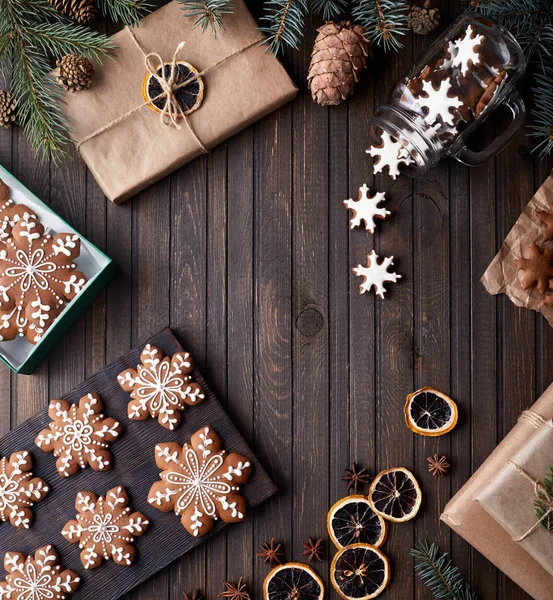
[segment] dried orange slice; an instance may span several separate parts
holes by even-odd
[[[204,92],[204,83],[197,69],[192,65],[185,61],[177,61],[176,66],[176,70],[174,83],[177,85],[190,79],[189,83],[183,87],[175,90],[175,98],[186,116],[198,109],[203,100]],[[142,95],[145,102],[149,102],[148,107],[156,112],[160,113],[166,103],[166,96],[158,97],[164,92],[158,80],[151,74],[147,74],[144,79],[142,85]],[[171,63],[167,62],[163,65],[165,77],[168,79],[171,73]],[[157,68],[157,73],[161,75],[161,64]]]
[[[382,593],[390,580],[390,568],[388,559],[379,549],[367,544],[360,543],[344,547],[335,556],[331,565],[331,582],[338,594],[345,600],[371,600]]]
[[[390,521],[397,522],[405,522],[415,517],[421,505],[422,499],[422,493],[417,481],[410,471],[402,467],[397,467],[380,472],[371,484],[368,498],[373,512]]]
[[[404,410],[405,418],[407,426],[414,432],[426,436],[434,437],[443,435],[449,432],[456,426],[458,418],[458,411],[457,406],[454,401],[445,394],[431,387],[424,387],[408,395]]]
[[[264,600],[323,600],[324,596],[324,585],[321,579],[312,568],[304,564],[292,562],[277,566],[271,570],[265,579],[263,586]]]
[[[374,513],[367,498],[361,495],[352,495],[341,499],[334,504],[328,512],[327,525],[329,536],[336,547],[341,548],[356,543],[363,543],[378,547],[384,543],[387,533],[387,524],[381,516]]]

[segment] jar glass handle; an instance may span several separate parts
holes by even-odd
[[[504,149],[511,139],[524,125],[526,113],[526,107],[524,102],[517,90],[513,90],[510,97],[503,104],[511,110],[512,116],[512,121],[508,127],[488,146],[484,150],[478,151],[473,151],[464,146],[454,156],[457,160],[466,165],[471,166],[477,166],[482,164],[497,154]]]

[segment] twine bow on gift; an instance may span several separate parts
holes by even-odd
[[[262,36],[246,44],[232,53],[199,72],[193,72],[183,81],[176,84],[177,68],[177,59],[179,54],[185,46],[185,42],[179,42],[172,58],[170,71],[166,75],[165,63],[159,54],[154,52],[145,52],[133,31],[130,27],[125,27],[138,50],[143,55],[146,68],[150,75],[156,79],[162,90],[159,95],[144,102],[91,133],[76,144],[77,150],[85,143],[112,128],[138,111],[160,99],[167,98],[160,111],[160,120],[165,125],[180,130],[179,118],[183,121],[196,143],[204,154],[209,151],[197,134],[186,113],[179,104],[175,94],[178,90],[189,85],[211,71],[252,47],[258,45],[264,40]]]
[[[533,485],[536,498],[539,502],[541,507],[545,509],[544,513],[529,530],[519,537],[513,540],[517,542],[521,542],[528,538],[543,522],[553,514],[553,496],[548,492],[540,481],[535,479],[517,464],[510,460],[509,459],[509,464],[521,475]]]

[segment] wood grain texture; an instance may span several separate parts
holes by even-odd
[[[240,490],[251,510],[276,492],[276,488],[245,442],[197,369],[193,374],[193,379],[203,387],[206,398],[202,403],[185,412],[182,425],[174,431],[167,431],[152,419],[142,422],[130,421],[127,416],[128,393],[123,391],[116,380],[119,373],[140,363],[140,354],[145,344],[141,344],[76,387],[62,398],[73,404],[88,393],[98,393],[104,405],[103,414],[119,421],[124,427],[121,437],[110,445],[114,464],[112,469],[102,474],[85,468],[72,477],[64,479],[57,473],[54,454],[41,451],[34,443],[36,437],[50,422],[46,408],[0,439],[0,456],[8,456],[17,451],[29,450],[33,457],[33,473],[45,480],[50,488],[48,496],[34,507],[34,519],[30,530],[18,530],[5,523],[0,528],[0,547],[5,551],[31,553],[39,547],[50,544],[57,548],[64,566],[80,574],[82,581],[73,598],[77,600],[115,600],[224,528],[225,524],[220,520],[208,535],[197,539],[187,533],[174,513],[162,513],[147,503],[148,492],[152,484],[159,479],[159,468],[155,465],[154,450],[156,443],[169,442],[186,443],[195,432],[208,424],[221,438],[225,450],[246,456],[252,463],[252,477]],[[75,500],[79,491],[89,491],[102,495],[119,484],[126,488],[133,509],[146,515],[150,523],[146,536],[136,540],[137,558],[133,566],[122,568],[110,561],[95,570],[85,571],[80,562],[78,545],[68,543],[60,534],[66,522],[75,516]],[[147,340],[169,356],[183,349],[168,328]]]
[[[430,599],[430,595],[414,575],[408,549],[422,537],[439,542],[471,580],[481,600],[520,600],[526,597],[481,556],[437,520],[442,507],[489,454],[517,417],[553,380],[553,329],[532,313],[514,307],[505,297],[490,297],[478,281],[526,202],[552,169],[553,160],[539,161],[522,133],[497,159],[473,170],[448,160],[419,181],[373,176],[365,153],[366,121],[386,99],[391,87],[465,6],[464,0],[433,0],[442,13],[442,25],[428,37],[405,36],[405,49],[397,55],[376,51],[353,96],[339,107],[323,108],[311,102],[305,79],[312,43],[321,17],[309,16],[300,52],[287,52],[282,61],[300,89],[297,100],[117,208],[106,200],[78,157],[59,166],[38,162],[18,128],[0,132],[0,162],[119,264],[122,272],[32,377],[16,376],[0,369],[0,434],[6,433],[143,340],[168,324],[193,355],[213,390],[280,490],[255,510],[252,518],[197,547],[126,596],[126,600],[182,600],[182,592],[200,588],[213,600],[222,589],[221,580],[244,577],[255,600],[260,600],[267,568],[255,554],[272,536],[284,544],[287,560],[303,560],[301,542],[310,535],[325,537],[326,510],[347,492],[342,470],[354,460],[374,473],[398,464],[412,469],[423,484],[423,512],[414,522],[392,526],[384,549],[393,563],[392,583],[382,598],[400,600]],[[422,440],[405,428],[402,412],[406,394],[423,385],[434,385],[451,394],[461,408],[457,430],[439,440]],[[393,254],[402,280],[381,301],[372,294],[359,295],[359,280],[351,271],[374,248],[381,255]],[[391,217],[379,223],[374,236],[361,229],[350,231],[343,199],[355,196],[363,183],[386,194]],[[449,476],[438,482],[428,475],[426,457],[436,451],[446,455],[453,466]],[[328,565],[334,553],[327,540],[326,561],[313,565],[329,587]],[[262,2],[246,0],[256,19],[262,14]],[[485,129],[476,142],[487,143],[496,132]]]

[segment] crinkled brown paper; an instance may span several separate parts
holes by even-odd
[[[537,211],[550,211],[550,205],[553,201],[553,172],[534,195],[519,217],[515,224],[505,239],[498,253],[488,267],[481,280],[489,294],[505,293],[515,305],[541,312],[552,326],[553,324],[553,307],[542,306],[544,296],[539,293],[536,288],[523,290],[521,284],[523,275],[515,263],[517,259],[527,255],[528,246],[533,242],[537,243],[541,248],[546,227],[536,215]],[[552,242],[546,242],[545,247],[553,247]]]
[[[179,130],[163,125],[158,114],[146,106],[113,127],[81,145],[79,151],[106,196],[116,203],[122,202],[201,154],[202,150],[184,123]],[[266,45],[255,44],[204,75],[205,93],[202,105],[187,118],[202,143],[210,149],[241,130],[280,107],[296,95],[297,89],[278,60],[268,53]],[[144,18],[133,32],[144,51],[158,53],[164,61],[170,61],[179,43],[185,41],[185,46],[177,58],[187,61],[202,71],[259,39],[260,35],[257,25],[242,0],[233,0],[234,12],[224,16],[225,31],[218,31],[216,39],[209,30],[202,34],[202,27],[193,28],[194,20],[186,18],[175,0]],[[143,56],[135,45],[128,31],[124,30],[113,36],[116,60],[105,59],[103,65],[96,67],[95,79],[90,90],[65,95],[66,109],[74,141],[78,142],[144,102],[141,91],[144,78],[147,73]]]
[[[535,433],[524,447],[511,458],[496,474],[492,480],[475,498],[515,541],[528,534],[526,538],[517,542],[546,570],[553,576],[553,534],[548,532],[538,521],[535,507],[536,495],[533,483],[521,474],[514,465],[518,466],[534,481],[541,482],[548,473],[548,466],[553,463],[553,424],[550,419]]]
[[[493,481],[498,471],[523,448],[536,431],[536,427],[527,420],[521,419],[469,480],[446,506],[441,519],[536,600],[551,600],[553,596],[553,576],[544,569],[519,543],[515,542],[503,527],[474,498]],[[553,383],[547,389],[530,409],[546,420],[553,419]]]

